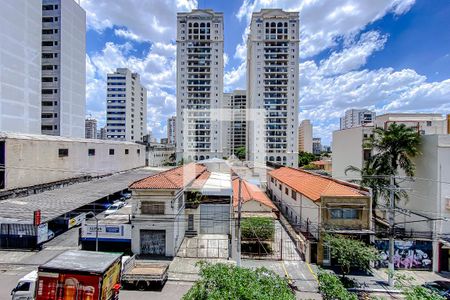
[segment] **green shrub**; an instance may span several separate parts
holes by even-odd
[[[275,227],[273,219],[266,217],[250,217],[248,218],[242,219],[241,224],[241,231],[242,239],[246,240],[247,239],[254,240],[269,241],[267,240],[273,241],[275,232]]]
[[[324,300],[356,300],[358,299],[357,295],[346,290],[346,289],[340,280],[339,277],[334,274],[322,270],[318,272],[319,290],[321,294]]]

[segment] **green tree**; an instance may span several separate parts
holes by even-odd
[[[301,167],[309,164],[313,161],[319,160],[318,159],[318,157],[311,153],[301,151],[299,154],[298,166]]]
[[[275,227],[273,219],[266,217],[251,217],[242,219],[241,225],[242,239],[257,239],[265,241],[274,239]]]
[[[218,300],[225,299],[270,300],[274,299],[279,300],[291,300],[295,299],[294,295],[290,288],[286,279],[282,278],[266,268],[259,268],[254,270],[243,268],[221,263],[213,264],[205,262],[200,262],[200,278],[183,297],[184,300],[204,300],[209,299]]]
[[[378,251],[374,247],[366,245],[364,242],[339,235],[324,234],[324,242],[330,249],[332,257],[336,259],[341,268],[343,278],[350,273],[352,266],[362,270],[370,270],[370,262],[374,261],[379,258]]]
[[[246,156],[246,148],[242,146],[243,147],[238,147],[235,151],[235,155],[236,155],[238,159],[243,160],[245,160]]]
[[[360,184],[367,187],[370,187],[376,196],[386,196],[386,186],[389,185],[389,177],[398,175],[400,170],[410,177],[414,176],[415,172],[415,165],[411,159],[420,154],[419,147],[421,142],[419,133],[412,128],[402,124],[391,123],[387,129],[377,128],[373,129],[373,134],[365,143],[365,147],[373,150],[374,154],[364,165],[361,170],[353,166],[349,166],[346,171],[354,171],[358,172],[363,176]],[[403,198],[407,200],[407,195],[405,191],[395,192],[395,200],[397,201]],[[398,181],[394,178],[394,186],[398,187]],[[364,177],[368,178],[366,181]]]
[[[335,274],[322,270],[321,269],[318,273],[319,292],[320,292],[324,300],[356,300],[358,299],[357,295],[348,291],[344,286],[340,280]]]

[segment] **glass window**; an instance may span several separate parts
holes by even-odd
[[[142,201],[141,204],[141,214],[158,215],[163,215],[164,213],[165,203],[163,202],[146,201]]]
[[[95,156],[95,149],[88,149],[88,156]]]
[[[67,157],[69,152],[67,148],[61,148],[59,149],[58,150],[58,156],[61,157]]]
[[[15,289],[15,291],[29,291],[30,287],[30,282],[20,282]]]
[[[359,214],[357,209],[349,208],[332,208],[334,209],[330,209],[330,215],[331,219],[357,219],[359,218]]]

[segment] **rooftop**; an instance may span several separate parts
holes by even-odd
[[[288,167],[283,167],[269,172],[269,175],[289,186],[296,191],[304,195],[314,201],[320,201],[322,196],[351,197],[360,197],[369,196],[368,192],[364,190],[359,186],[320,175],[301,170]]]
[[[263,191],[256,185],[252,184],[245,180],[242,180],[241,187],[241,195],[242,203],[250,201],[256,201],[262,204],[275,210],[278,210],[273,203]],[[239,188],[239,178],[235,178],[233,181],[233,206],[236,207],[238,206]]]

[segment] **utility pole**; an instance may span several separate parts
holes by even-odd
[[[394,178],[392,174],[390,177],[390,183],[389,218],[389,250],[388,279],[388,283],[391,288],[394,284],[394,279],[393,281],[394,273],[394,243],[395,231],[394,227],[395,223],[395,200],[394,193],[395,189],[394,182]]]
[[[238,198],[238,227],[237,246],[237,266],[240,267],[241,265],[241,216],[242,202],[241,195],[242,183],[242,179],[239,175]]]

